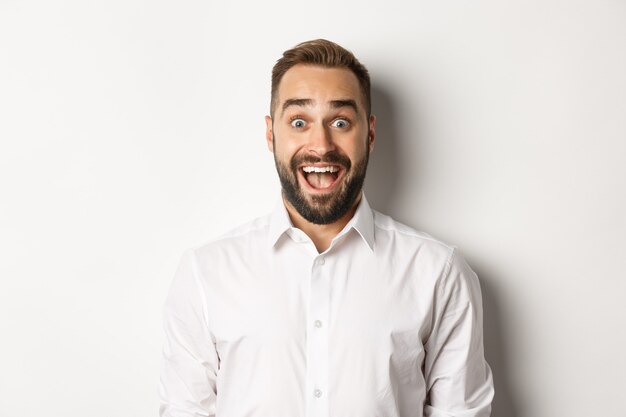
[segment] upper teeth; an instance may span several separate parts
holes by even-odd
[[[307,173],[314,172],[321,173],[325,172],[329,172],[333,173],[338,171],[338,168],[334,166],[319,167],[308,166],[304,167],[303,166],[303,171]]]

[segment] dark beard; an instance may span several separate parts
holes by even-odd
[[[347,157],[336,152],[329,152],[322,158],[310,156],[293,156],[289,167],[278,161],[274,153],[275,163],[282,188],[282,192],[287,201],[307,221],[314,224],[330,224],[336,222],[351,210],[359,195],[364,183],[369,156],[367,150],[365,156],[352,166],[351,161]],[[307,199],[298,182],[297,175],[298,167],[305,163],[317,163],[319,162],[342,166],[345,171],[343,182],[339,188],[333,192],[320,195],[314,195]]]

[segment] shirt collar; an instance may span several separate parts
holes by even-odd
[[[361,195],[361,200],[353,217],[338,235],[337,238],[348,232],[352,227],[356,230],[364,241],[367,244],[371,251],[374,251],[375,236],[374,229],[374,214],[363,192]]]
[[[275,209],[270,216],[268,239],[269,246],[273,247],[284,233],[291,228],[294,227],[290,219],[289,215],[282,199],[282,194],[277,203]]]
[[[337,240],[352,229],[356,230],[367,245],[373,252],[375,239],[374,228],[374,214],[363,192],[360,202],[354,215],[339,234],[332,240]],[[275,208],[270,217],[268,240],[269,245],[273,247],[284,233],[289,229],[294,228],[281,196]]]

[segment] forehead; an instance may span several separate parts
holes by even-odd
[[[363,109],[363,98],[358,80],[354,73],[348,69],[344,68],[328,68],[320,66],[298,64],[289,69],[283,76],[280,82],[278,90],[278,108],[288,99],[311,99],[317,103],[322,104],[335,100],[351,99],[358,103],[360,109]]]

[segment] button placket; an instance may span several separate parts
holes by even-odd
[[[330,287],[330,275],[327,261],[324,256],[317,256],[312,263],[310,284],[307,333],[307,383],[309,392],[306,413],[307,417],[328,417],[329,413],[328,394],[328,370],[329,366],[328,337],[328,326],[324,323],[328,323]]]

